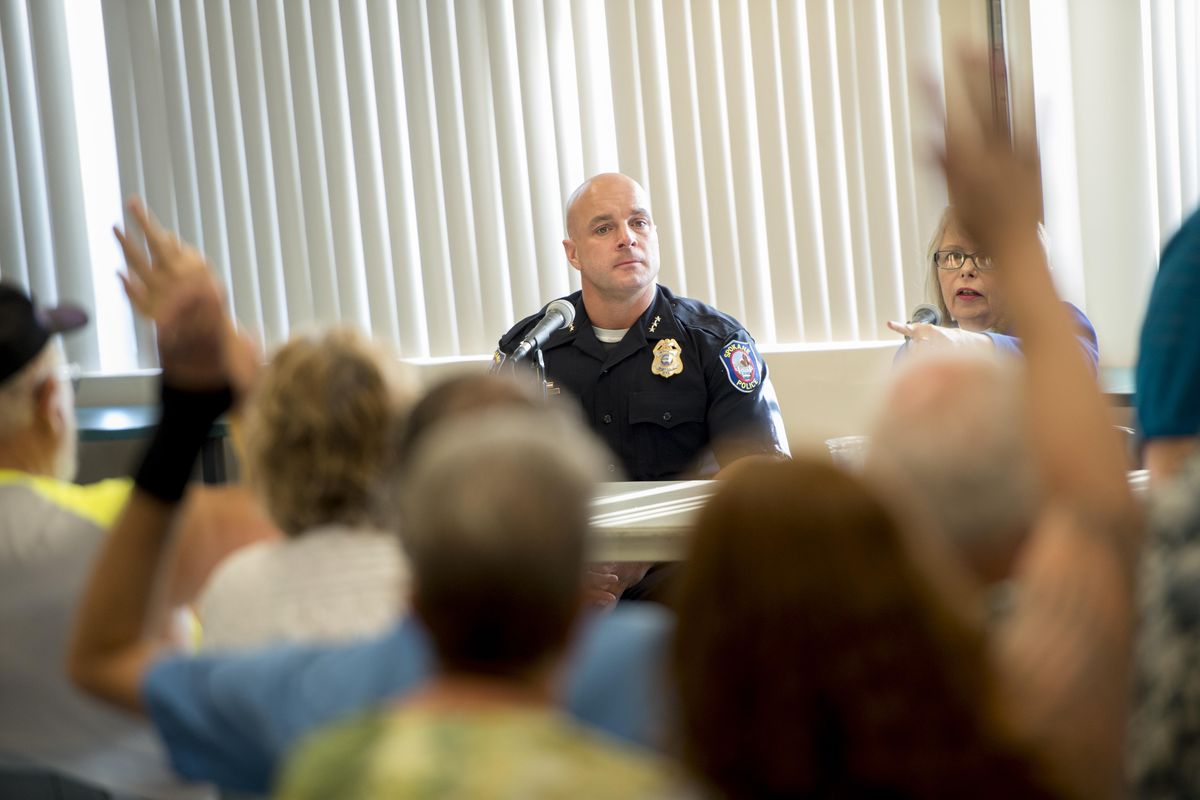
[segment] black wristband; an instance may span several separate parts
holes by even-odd
[[[178,389],[164,384],[161,388],[162,416],[134,477],[135,485],[143,491],[165,502],[174,503],[181,499],[189,482],[196,458],[209,435],[213,425],[220,416],[231,407],[233,396],[228,385],[219,389],[196,391]]]

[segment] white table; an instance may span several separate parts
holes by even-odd
[[[667,482],[622,482],[602,484],[594,502],[588,559],[598,561],[669,561],[683,559],[687,544],[687,537],[698,511],[715,490],[715,481],[671,481]]]
[[[716,481],[679,481],[675,482],[623,482],[602,484],[594,502],[588,559],[598,561],[666,561],[681,560],[686,553],[689,533],[698,511],[716,490]],[[1148,486],[1148,473],[1144,470],[1129,472],[1129,482],[1136,496],[1144,497]]]

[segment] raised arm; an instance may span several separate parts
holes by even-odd
[[[137,311],[155,322],[162,370],[162,418],[135,477],[135,490],[105,541],[78,609],[69,655],[69,674],[80,687],[103,699],[134,711],[141,711],[140,688],[143,677],[158,653],[170,645],[164,633],[147,628],[160,559],[198,452],[214,420],[230,405],[232,376],[247,380],[247,366],[235,366],[236,334],[223,308],[222,293],[200,253],[159,226],[136,199],[129,208],[145,239],[149,254],[124,231],[113,229],[123,249],[129,272],[122,277],[127,295]]]
[[[997,712],[1007,729],[1048,765],[1050,775],[1070,797],[1114,797],[1122,795],[1123,744],[1131,654],[1133,574],[1143,524],[1126,479],[1124,457],[1068,307],[1057,299],[1036,230],[1040,193],[1036,152],[1011,148],[1006,133],[993,128],[987,70],[970,61],[963,66],[974,76],[970,115],[951,121],[944,161],[951,196],[961,222],[997,263],[1013,325],[1021,331],[1029,438],[1046,493],[1043,513],[1022,553],[1017,572],[1016,608],[996,630],[993,642]]]
[[[951,121],[943,162],[952,201],[961,222],[998,264],[997,280],[1002,281],[1012,324],[1019,329],[1026,362],[1029,433],[1052,502],[1112,520],[1136,518],[1135,505],[1125,478],[1125,459],[1121,444],[1113,430],[1106,404],[1099,392],[1090,360],[1078,343],[1078,325],[1070,307],[1059,300],[1050,277],[1043,246],[1036,235],[1040,205],[1040,183],[1037,156],[1032,149],[1012,149],[1006,132],[991,124],[991,102],[986,66],[967,64],[976,76],[970,94],[973,113]],[[1136,524],[1126,531],[1133,538],[1138,532]]]

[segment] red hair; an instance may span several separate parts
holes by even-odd
[[[702,512],[678,594],[679,626],[673,652],[673,669],[680,692],[683,757],[692,770],[727,797],[844,796],[880,792],[910,796],[1035,797],[1045,795],[1030,763],[997,735],[986,711],[991,695],[982,634],[955,616],[919,573],[893,516],[858,480],[823,463],[800,461],[753,464],[730,479]]]

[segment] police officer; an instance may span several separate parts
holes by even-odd
[[[552,392],[574,396],[582,405],[587,421],[618,459],[608,469],[634,480],[667,480],[682,477],[710,477],[737,458],[754,454],[787,455],[787,441],[766,367],[751,337],[735,319],[698,301],[675,296],[657,283],[660,248],[645,189],[624,174],[608,173],[586,180],[567,200],[564,248],[569,263],[581,273],[582,290],[565,298],[576,308],[573,324],[550,335],[542,349]],[[587,578],[593,589],[626,599],[664,600],[672,571],[667,564],[628,563],[590,566]],[[494,360],[497,370],[544,314],[544,310],[517,323],[501,340]]]
[[[581,273],[582,290],[565,298],[577,309],[573,324],[552,334],[543,347],[547,378],[555,390],[574,396],[582,404],[588,423],[606,442],[619,459],[609,468],[635,480],[667,480],[683,476],[709,477],[738,457],[753,454],[787,454],[787,442],[766,367],[751,337],[736,319],[695,300],[676,296],[657,283],[660,247],[645,190],[625,174],[600,174],[583,183],[568,199],[564,247],[568,262]],[[495,361],[501,364],[542,316],[541,312],[518,322],[501,340]]]

